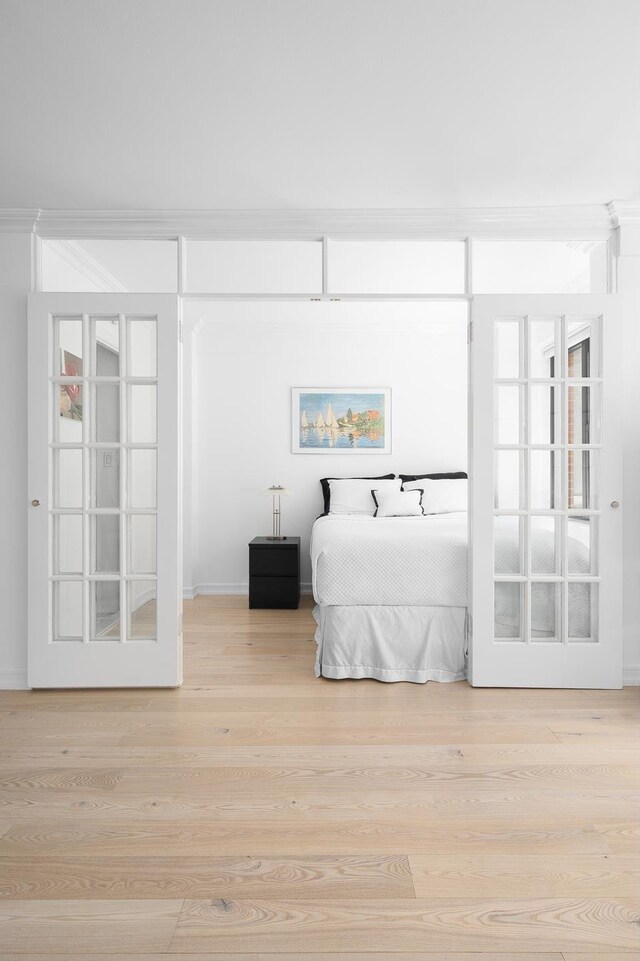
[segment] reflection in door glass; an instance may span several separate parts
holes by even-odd
[[[157,611],[156,606],[157,584],[156,580],[133,580],[128,582],[127,588],[128,592],[128,637],[132,640],[148,640],[156,637],[157,629]]]
[[[531,640],[538,640],[555,641],[560,640],[561,624],[561,584],[557,582],[533,582],[530,587],[531,591]]]
[[[524,583],[520,582],[513,583],[501,582],[496,582],[494,586],[494,627],[496,639],[513,640],[523,640],[522,631],[522,615],[524,608]]]
[[[118,580],[104,580],[90,582],[92,625],[92,640],[120,640],[120,584]]]
[[[120,389],[118,384],[98,384],[94,386],[95,417],[95,441],[100,442],[118,442],[120,438]]]
[[[495,341],[494,376],[498,379],[518,379],[520,375],[520,323],[518,319],[511,320],[495,320]]]
[[[60,317],[56,319],[57,342],[55,347],[56,355],[53,368],[56,375],[74,377],[83,377],[83,334],[81,317],[64,318]]]
[[[157,371],[156,320],[147,318],[129,318],[129,345],[128,368],[129,377],[155,377]]]
[[[91,451],[92,481],[91,506],[97,508],[116,508],[120,506],[120,452],[118,448],[112,449],[99,449]]]
[[[83,633],[83,585],[81,580],[75,581],[55,581],[53,587],[54,639],[82,639]]]

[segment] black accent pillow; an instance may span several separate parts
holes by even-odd
[[[351,477],[347,478],[329,477],[320,479],[320,483],[322,488],[324,506],[323,510],[324,514],[328,514],[330,510],[330,486],[329,481],[333,480],[348,479],[373,480],[393,479],[397,476],[391,472],[389,474],[372,477]]]
[[[425,474],[399,474],[401,481],[401,488],[405,482],[412,482],[425,479],[435,480],[444,479],[467,479],[468,476],[466,472],[458,471],[460,472],[431,473]]]

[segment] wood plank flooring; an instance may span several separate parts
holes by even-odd
[[[0,961],[162,961],[633,961],[639,958],[638,688],[617,692],[473,690],[464,683],[416,685],[315,679],[313,625],[308,598],[299,611],[248,611],[245,598],[206,598],[185,604],[185,685],[178,691],[0,692]]]

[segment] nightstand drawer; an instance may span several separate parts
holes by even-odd
[[[281,577],[298,577],[299,552],[296,547],[286,548],[279,547],[277,548],[250,546],[250,576]]]
[[[250,579],[249,598],[249,608],[298,608],[300,594],[298,577],[273,577],[252,575]]]

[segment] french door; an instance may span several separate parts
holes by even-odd
[[[29,624],[28,683],[31,688],[174,686],[182,683],[179,493],[180,489],[180,363],[177,297],[170,295],[114,294],[34,294],[29,297],[29,473]]]
[[[611,295],[475,296],[472,308],[471,380],[472,418],[471,428],[470,601],[471,625],[470,682],[478,686],[617,688],[622,686],[622,467],[620,425],[621,342],[617,298]]]

